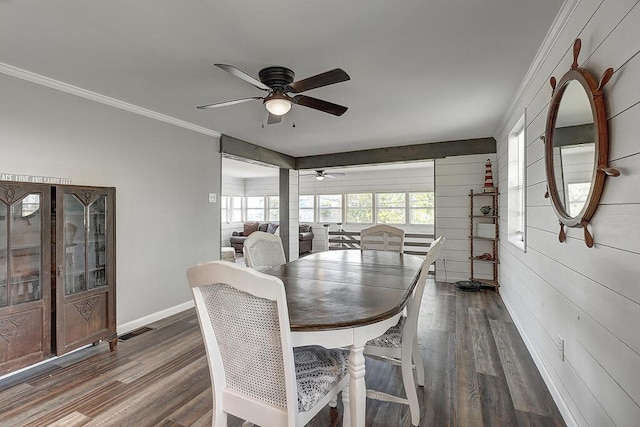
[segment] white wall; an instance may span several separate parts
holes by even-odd
[[[476,155],[448,157],[443,159],[437,159],[435,163],[436,171],[436,236],[444,235],[446,239],[439,259],[436,263],[436,280],[450,283],[460,280],[469,280],[470,276],[470,194],[472,189],[476,192],[481,192],[484,184],[487,158],[493,162],[493,179],[496,183],[495,154]],[[474,266],[474,277],[492,279],[492,264],[476,262]],[[474,241],[475,253],[491,252],[491,241]],[[475,215],[481,214],[476,210]],[[488,199],[486,204],[490,204]]]
[[[72,178],[72,184],[116,187],[117,321],[119,333],[135,328],[156,317],[163,317],[190,304],[191,298],[185,275],[186,269],[197,262],[219,258],[219,204],[208,204],[208,192],[220,192],[219,139],[9,76],[0,73],[0,172]]]
[[[569,425],[594,426],[638,426],[640,422],[640,338],[637,325],[640,321],[640,224],[640,177],[640,54],[640,4],[635,0],[571,0],[566,3],[513,103],[514,107],[504,119],[496,137],[498,144],[499,184],[505,189],[508,172],[508,133],[527,109],[527,252],[523,253],[506,241],[506,191],[501,194],[501,294]],[[600,205],[592,220],[595,248],[586,248],[581,229],[569,229],[566,243],[558,242],[559,225],[549,201],[543,197],[546,189],[543,145],[538,138],[543,134],[551,92],[549,78],[554,75],[558,80],[572,64],[572,46],[576,37],[582,38],[582,49],[578,63],[599,78],[606,68],[613,67],[616,73],[605,89],[610,138],[610,165],[621,170],[621,177],[607,179]],[[558,335],[565,339],[565,360],[560,360],[557,342]]]

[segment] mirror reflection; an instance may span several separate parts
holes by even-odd
[[[559,198],[566,215],[573,218],[579,215],[587,201],[592,186],[595,156],[595,134],[593,117],[589,98],[582,84],[575,80],[571,80],[565,86],[560,103],[554,131],[553,144],[553,159],[555,183]]]

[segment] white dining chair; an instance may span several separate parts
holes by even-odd
[[[286,263],[286,259],[282,243],[280,236],[276,236],[267,232],[255,231],[248,236],[244,243],[243,250],[246,267],[275,266],[281,265]]]
[[[405,404],[409,405],[411,416],[411,422],[413,426],[418,426],[420,421],[420,412],[413,370],[415,366],[418,385],[425,386],[425,377],[423,361],[418,349],[417,334],[417,325],[421,302],[431,263],[435,263],[446,237],[442,236],[432,242],[423,262],[422,269],[412,297],[409,303],[406,317],[401,317],[398,324],[388,329],[383,335],[367,342],[364,351],[365,355],[379,357],[400,365],[406,398],[396,396],[372,390],[367,390],[367,398]]]
[[[280,279],[251,269],[224,261],[213,261],[193,266],[187,270],[187,277],[192,290],[199,322],[204,340],[213,393],[213,427],[227,427],[227,413],[243,419],[246,425],[254,424],[266,427],[303,426],[328,404],[336,407],[338,394],[341,390],[345,405],[344,417],[349,417],[348,390],[348,351],[341,349],[326,349],[320,346],[292,347],[292,341],[284,285]]]
[[[361,250],[372,250],[393,251],[403,253],[404,251],[404,247],[405,231],[399,228],[384,224],[378,224],[360,231],[360,244]]]

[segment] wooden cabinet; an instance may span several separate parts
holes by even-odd
[[[66,186],[57,186],[0,181],[0,375],[43,360],[54,355],[60,355],[87,344],[108,339],[113,350],[117,342],[115,312],[115,189],[109,188]]]
[[[498,276],[498,266],[499,262],[498,251],[499,234],[498,197],[499,197],[498,188],[495,188],[495,192],[478,193],[471,190],[469,195],[470,199],[470,267],[471,281],[481,282],[484,285],[488,285],[492,287],[497,291],[499,287]],[[478,267],[482,265],[490,265],[489,274],[479,274]]]

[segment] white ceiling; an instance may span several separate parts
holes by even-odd
[[[507,108],[562,4],[562,0],[334,0],[314,1],[284,0],[267,2],[255,0],[55,0],[0,0],[0,62],[199,126],[295,156],[302,156],[418,143],[493,136]],[[296,81],[340,66],[352,77],[350,81],[310,91],[305,94],[350,107],[341,118],[299,106],[294,106],[296,128],[291,127],[291,113],[279,125],[261,126],[265,111],[259,100],[213,110],[197,110],[195,106],[252,96],[263,96],[263,92],[212,65],[216,63],[231,64],[256,78],[260,69],[278,64],[296,71]]]

